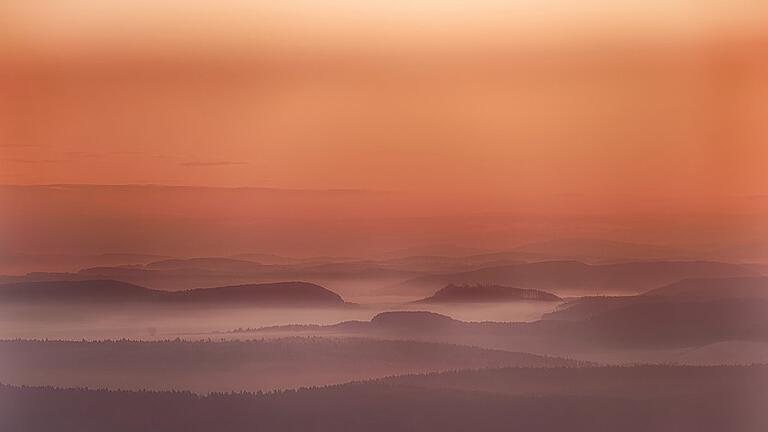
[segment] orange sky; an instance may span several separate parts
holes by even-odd
[[[675,197],[678,203],[719,201],[721,210],[733,204],[723,198],[768,194],[768,32],[760,27],[768,18],[766,2],[660,1],[599,2],[525,1],[307,2],[187,1],[151,2],[72,0],[42,7],[34,2],[9,0],[0,5],[0,184],[147,184],[305,189],[358,189],[404,193],[442,203],[440,209],[519,210],[520,203],[542,209],[554,206],[565,193],[597,197],[588,202],[614,212],[612,196]],[[638,200],[623,200],[622,206],[642,210]],[[414,197],[403,210],[413,209]]]

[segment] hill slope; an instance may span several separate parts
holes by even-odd
[[[304,282],[286,282],[242,285],[197,289],[173,292],[149,289],[133,284],[111,280],[87,280],[83,281],[55,281],[0,284],[0,302],[49,303],[87,303],[91,302],[110,303],[139,302],[149,304],[193,304],[204,305],[211,304],[318,305],[341,305],[345,302],[340,296],[318,285]]]
[[[575,352],[642,349],[663,350],[693,347],[729,340],[768,341],[768,316],[764,313],[768,308],[768,301],[748,300],[715,300],[703,302],[658,302],[631,304],[595,314],[587,319],[573,321],[557,320],[544,320],[532,322],[466,322],[430,312],[408,311],[387,312],[377,315],[370,321],[350,321],[328,326],[297,326],[271,327],[254,330],[257,334],[298,332],[302,334],[333,335],[353,335],[444,342],[563,356],[568,356]]]
[[[0,382],[15,384],[124,389],[185,389],[199,392],[222,391],[251,391],[333,384],[400,374],[472,368],[501,367],[554,367],[579,366],[575,361],[516,352],[499,351],[465,346],[410,341],[372,340],[356,338],[339,339],[325,338],[282,338],[284,339],[216,342],[161,341],[157,342],[121,341],[86,342],[82,341],[0,341]]]
[[[702,261],[648,262],[636,262],[601,265],[590,265],[575,261],[548,261],[542,262],[514,265],[490,267],[472,271],[417,277],[397,285],[388,287],[385,291],[395,293],[429,293],[449,284],[485,284],[506,285],[532,289],[539,289],[559,294],[563,293],[584,292],[601,293],[608,292],[639,293],[684,279],[698,277],[741,277],[758,275],[756,271],[734,264]]]
[[[61,281],[27,282],[0,284],[0,301],[5,302],[23,301],[28,302],[73,302],[84,301],[113,302],[151,300],[157,298],[162,292],[145,288],[134,284],[112,280],[87,280],[85,281]]]
[[[441,289],[431,296],[421,300],[417,303],[469,303],[492,302],[531,301],[537,301],[552,302],[563,301],[560,297],[554,295],[544,291],[503,286],[499,285],[455,285],[451,284]]]
[[[571,300],[559,306],[558,310],[544,315],[543,319],[554,319],[577,320],[586,319],[597,314],[622,307],[637,304],[668,302],[679,302],[725,300],[744,300],[748,299],[761,300],[768,300],[768,277],[738,277],[736,278],[699,278],[685,279],[666,286],[648,291],[639,295],[627,296],[589,296]]]
[[[739,277],[735,278],[697,278],[687,279],[656,289],[648,291],[643,295],[670,297],[685,299],[728,299],[747,298],[768,299],[768,277]]]
[[[56,430],[62,432],[162,430],[167,432],[250,431],[317,431],[362,430],[374,432],[395,430],[456,432],[460,431],[497,432],[515,430],[584,432],[607,431],[646,432],[650,431],[761,432],[768,429],[768,415],[763,407],[767,392],[766,370],[762,367],[722,368],[668,367],[626,368],[548,369],[534,376],[545,379],[528,394],[513,394],[525,375],[513,370],[466,372],[418,377],[404,377],[382,382],[367,382],[270,394],[217,394],[202,396],[181,392],[113,392],[76,389],[22,388],[0,385],[0,407],[11,407],[0,419],[0,429],[31,432]],[[560,393],[564,383],[573,383],[566,396]]]

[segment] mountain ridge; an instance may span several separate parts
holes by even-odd
[[[563,301],[560,297],[545,291],[490,284],[460,285],[450,284],[445,287],[440,289],[431,296],[417,301],[414,303],[484,303],[524,301],[537,301],[554,302]]]
[[[156,290],[129,283],[112,280],[86,280],[84,281],[61,281],[21,282],[0,284],[0,300],[10,302],[72,303],[77,302],[130,302],[160,304],[180,304],[203,303],[210,304],[233,303],[293,304],[329,304],[338,305],[347,304],[341,296],[319,285],[306,282],[284,282],[234,285],[176,291]]]

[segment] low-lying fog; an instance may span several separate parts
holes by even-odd
[[[212,332],[225,332],[239,328],[253,328],[291,324],[313,324],[326,325],[351,320],[367,321],[381,312],[396,310],[425,310],[447,315],[462,321],[532,321],[553,310],[558,304],[546,302],[475,303],[470,305],[448,304],[422,304],[410,303],[415,298],[386,298],[387,302],[359,304],[341,308],[304,308],[214,307],[198,308],[154,307],[149,309],[137,310],[129,308],[101,308],[97,306],[83,306],[79,307],[0,305],[0,339],[114,339],[125,338],[151,340],[174,338],[224,337]]]

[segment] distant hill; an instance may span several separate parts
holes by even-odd
[[[383,312],[378,314],[371,319],[370,324],[374,328],[416,332],[442,330],[450,329],[462,324],[462,322],[441,314],[424,311],[396,311],[394,312]]]
[[[492,284],[544,290],[558,294],[579,292],[584,293],[638,293],[684,279],[698,277],[731,277],[758,276],[756,271],[734,264],[703,261],[685,261],[635,262],[600,265],[590,265],[575,261],[547,261],[525,264],[490,267],[472,271],[417,277],[396,285],[387,287],[384,291],[388,293],[411,294],[427,294],[449,284]]]
[[[104,302],[146,301],[158,298],[162,292],[145,288],[137,285],[113,280],[87,280],[85,281],[63,281],[25,282],[0,284],[0,301],[7,302],[21,301],[28,302],[89,302],[93,301]]]
[[[447,332],[463,330],[468,323],[454,319],[448,316],[428,311],[389,311],[377,314],[369,321],[346,321],[329,325],[298,325],[294,324],[273,326],[251,329],[238,329],[238,333],[274,333],[309,332],[319,335],[340,334],[362,336],[373,336],[398,337],[399,335],[440,334]]]
[[[372,261],[318,262],[312,261],[289,264],[265,264],[244,260],[216,257],[202,257],[198,258],[164,260],[151,263],[145,266],[119,266],[86,268],[74,273],[50,273],[42,272],[30,273],[24,276],[0,276],[0,282],[30,282],[60,280],[78,280],[107,279],[118,280],[156,289],[171,290],[227,285],[234,285],[254,283],[271,283],[289,280],[298,280],[312,282],[321,285],[331,285],[336,289],[347,288],[347,292],[358,293],[362,290],[371,290],[385,284],[389,284],[406,280],[425,273],[401,270]]]
[[[545,314],[542,318],[547,319],[583,320],[598,314],[629,305],[665,302],[753,299],[758,300],[768,300],[768,277],[738,277],[734,278],[697,278],[685,279],[638,295],[624,296],[588,296],[570,300],[559,306],[556,311]]]
[[[760,300],[712,300],[710,301],[672,301],[637,303],[610,310],[594,316],[585,321],[588,327],[605,342],[619,346],[698,346],[720,341],[737,340],[768,341],[768,301]]]
[[[215,257],[199,257],[201,258],[178,259],[172,259],[157,261],[146,264],[145,268],[152,270],[176,270],[183,269],[187,270],[194,269],[216,271],[256,271],[262,269],[262,264],[256,262],[239,259]]]
[[[616,309],[633,304],[642,303],[663,301],[665,299],[654,296],[633,295],[631,296],[586,296],[570,300],[558,306],[557,310],[543,314],[542,319],[549,320],[559,320],[580,321],[610,310]]]
[[[414,270],[425,269],[432,269],[455,272],[465,270],[472,270],[484,267],[520,264],[531,262],[571,260],[597,264],[633,261],[693,259],[697,257],[694,253],[662,246],[596,239],[578,238],[565,238],[524,244],[507,250],[494,251],[464,248],[449,245],[406,249],[381,262],[401,267],[406,266]]]
[[[264,253],[244,253],[230,256],[229,258],[257,262],[261,264],[271,265],[292,264],[316,264],[333,263],[354,261],[358,259],[348,257],[324,256],[315,256],[296,258],[298,257],[288,257],[274,254]]]
[[[690,252],[663,246],[633,243],[627,242],[597,239],[581,238],[563,238],[526,244],[513,249],[516,252],[522,252],[547,256],[550,260],[557,259],[568,259],[588,261],[649,260],[691,259],[695,255]]]
[[[304,282],[277,282],[279,283],[253,284],[208,288],[204,288],[181,291],[165,292],[162,298],[167,301],[204,304],[217,303],[234,303],[247,304],[251,303],[268,304],[298,305],[305,304],[343,304],[344,300],[337,294],[318,285]]]
[[[93,265],[121,265],[144,264],[151,262],[161,260],[170,259],[173,257],[161,255],[140,254],[130,253],[106,253],[102,254],[89,256],[87,257],[93,260]]]
[[[660,288],[648,291],[643,295],[652,296],[673,297],[687,299],[700,299],[757,298],[768,299],[768,277],[739,277],[737,278],[695,278],[682,280]]]
[[[277,264],[291,264],[301,261],[295,258],[287,257],[278,255],[265,253],[244,253],[242,254],[238,254],[227,257],[232,259],[250,261],[268,265]]]
[[[417,303],[484,303],[503,302],[526,301],[537,301],[552,302],[563,301],[560,297],[544,291],[511,287],[498,285],[486,285],[482,284],[472,285],[457,285],[451,284],[441,289],[431,296],[421,300]]]
[[[379,261],[381,265],[387,268],[399,269],[405,271],[409,271],[431,273],[441,273],[473,270],[478,268],[477,266],[467,262],[461,257],[453,257],[422,255],[415,255],[405,257],[395,258]],[[514,263],[522,263],[518,261]]]
[[[394,258],[401,258],[411,256],[430,256],[453,257],[460,257],[494,252],[488,249],[466,247],[453,244],[432,244],[412,247],[386,252],[382,256],[389,259]]]
[[[728,340],[768,341],[768,301],[758,300],[714,300],[710,301],[656,301],[632,303],[589,314],[586,318],[575,320],[550,319],[531,322],[468,322],[456,320],[444,315],[423,311],[403,311],[385,312],[375,316],[371,321],[349,321],[327,326],[303,326],[271,327],[254,330],[255,334],[290,334],[294,332],[306,335],[349,335],[431,341],[473,345],[499,349],[509,349],[563,356],[573,352],[587,352],[591,350],[664,349],[694,347]]]
[[[22,274],[37,271],[57,272],[62,271],[76,271],[84,267],[103,266],[142,265],[154,261],[172,258],[167,256],[129,253],[106,253],[104,254],[81,255],[55,254],[0,254],[0,273],[13,274]]]
[[[165,291],[149,289],[133,284],[111,280],[87,280],[83,281],[55,281],[0,284],[0,302],[32,302],[39,303],[138,302],[152,304],[194,304],[201,305],[224,304],[303,305],[343,305],[344,301],[339,295],[318,285],[304,282],[285,282],[241,285],[196,289],[181,291]]]

